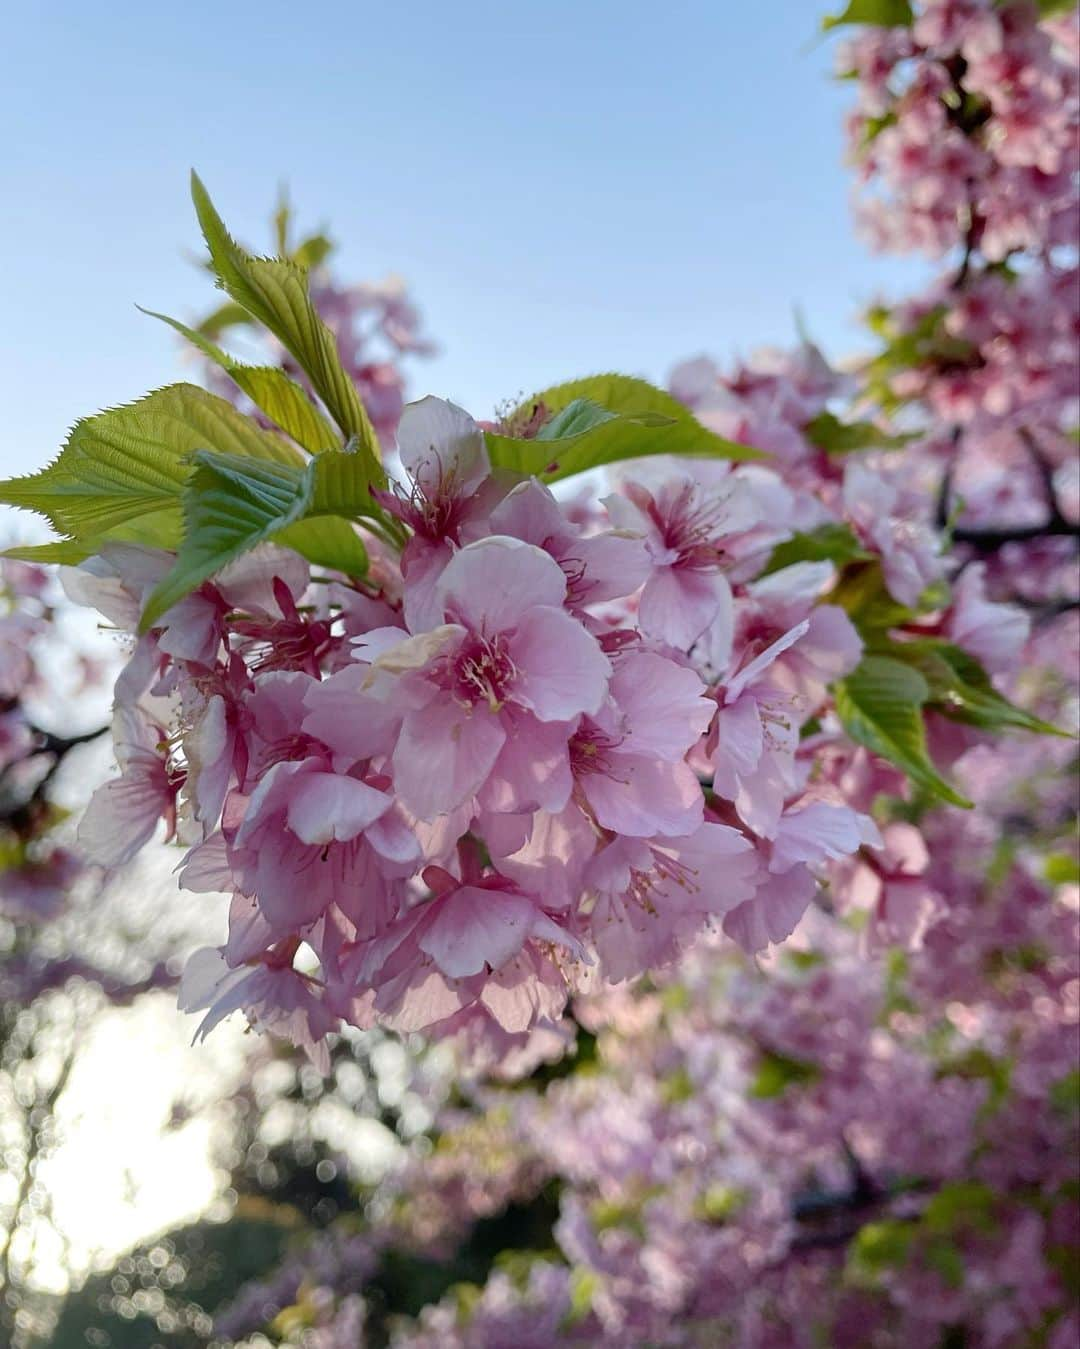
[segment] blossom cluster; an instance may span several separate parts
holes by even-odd
[[[902,409],[924,436],[918,447],[925,491],[939,491],[934,467],[948,466],[940,491],[940,520],[959,518],[958,540],[993,554],[1019,530],[1022,543],[1042,535],[1038,549],[993,557],[1004,591],[1031,591],[1026,575],[1035,564],[1058,598],[1075,596],[1069,541],[1078,509],[1074,438],[1078,387],[1076,175],[1080,156],[1080,95],[1077,74],[1078,30],[1074,11],[1040,18],[1040,7],[1024,3],[992,4],[987,0],[935,0],[921,5],[911,27],[865,27],[838,52],[839,68],[856,81],[857,105],[849,121],[849,151],[870,194],[862,215],[880,247],[917,248],[949,266],[921,295],[871,315],[884,347],[867,372],[864,392],[872,403]]]
[[[537,1025],[556,1022],[570,993],[661,967],[713,924],[751,952],[786,938],[798,923],[828,862],[883,845],[876,826],[824,766],[841,733],[830,713],[829,686],[857,666],[862,644],[847,614],[829,601],[833,564],[808,561],[762,574],[805,502],[773,469],[745,466],[697,479],[666,462],[647,482],[628,477],[602,502],[561,502],[538,480],[491,470],[482,428],[454,405],[430,398],[407,407],[396,438],[406,478],[379,500],[410,532],[400,561],[383,548],[364,583],[312,576],[302,558],[269,544],[245,556],[168,612],[138,643],[118,682],[114,736],[121,773],[96,793],[79,828],[88,855],[107,867],[125,864],[164,821],[191,845],[179,877],[187,890],[232,893],[228,943],[192,958],[181,995],[184,1006],[209,1008],[204,1030],[235,1008],[323,1056],[322,1039],[337,1023],[468,1034],[506,1046]],[[889,484],[855,465],[836,499],[882,558],[896,595],[913,601],[935,569],[936,540],[905,525]],[[64,576],[69,595],[133,632],[145,596],[171,564],[168,554],[119,543]]]
[[[1077,135],[1080,93],[1076,62],[1078,39],[1072,14],[1041,22],[1038,5],[1023,3],[994,4],[991,0],[923,0],[911,26],[865,27],[837,50],[838,70],[857,79],[858,103],[848,120],[849,148],[861,180],[882,189],[859,202],[859,217],[877,245],[893,250],[918,249],[934,256],[974,241],[991,261],[1002,261],[1014,253],[1071,243],[1074,181],[1079,165]]]

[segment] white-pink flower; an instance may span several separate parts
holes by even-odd
[[[595,638],[563,608],[567,580],[556,562],[544,551],[515,539],[495,536],[464,547],[448,563],[436,589],[443,626],[384,651],[372,664],[372,689],[378,693],[380,677],[393,674],[388,699],[402,714],[401,732],[393,756],[394,786],[401,800],[421,820],[448,813],[479,793],[493,776],[522,809],[536,808],[538,792],[547,778],[565,768],[571,724],[579,715],[597,713],[606,695],[611,666]]]
[[[723,570],[728,559],[724,540],[752,528],[759,518],[752,499],[733,478],[717,489],[707,489],[691,478],[677,477],[668,480],[654,493],[637,483],[625,483],[621,493],[604,499],[613,524],[626,531],[639,533],[645,539],[652,567],[639,602],[639,622],[644,632],[682,651],[688,651],[712,623],[730,621],[732,606],[731,588]]]
[[[94,792],[79,824],[78,841],[88,858],[101,866],[116,867],[130,861],[154,834],[159,820],[165,819],[167,836],[175,830],[177,793],[184,774],[170,767],[167,754],[160,752],[164,734],[138,707],[117,705],[113,720],[113,745],[121,775],[106,782]]]

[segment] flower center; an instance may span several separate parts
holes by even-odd
[[[446,683],[456,701],[470,707],[484,701],[493,713],[500,710],[517,674],[517,669],[507,649],[505,637],[499,634],[490,637],[478,634],[469,634],[450,660]]]
[[[572,772],[578,777],[593,773],[602,773],[608,776],[614,776],[610,751],[617,748],[622,742],[623,737],[610,735],[593,722],[585,719],[570,741],[568,747]]]

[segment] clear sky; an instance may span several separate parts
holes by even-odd
[[[0,373],[4,411],[0,463],[6,472],[32,469],[54,453],[72,420],[182,376],[175,336],[135,310],[135,302],[187,319],[205,310],[215,295],[187,258],[199,241],[187,195],[188,168],[197,167],[234,234],[264,248],[278,182],[286,180],[303,224],[328,223],[341,244],[338,271],[352,281],[397,272],[408,280],[443,354],[414,368],[413,392],[446,394],[483,416],[505,397],[605,367],[661,378],[678,358],[707,351],[720,357],[792,338],[795,305],[826,350],[841,356],[859,346],[854,312],[878,291],[903,289],[915,266],[869,256],[852,231],[840,124],[851,90],[830,80],[834,43],[818,41],[815,0],[654,2],[591,0],[411,0],[314,4],[210,0],[164,4],[30,0],[6,16],[0,106],[7,138],[0,224],[5,351]]]

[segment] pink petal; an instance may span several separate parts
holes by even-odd
[[[694,670],[652,652],[632,651],[615,662],[610,694],[627,721],[628,738],[624,743],[628,750],[667,759],[684,755],[708,728],[716,709],[716,703],[704,697],[704,685]]]
[[[510,715],[508,710],[502,718],[506,739],[491,776],[482,793],[481,803],[486,810],[497,812],[530,812],[538,810],[559,811],[567,804],[573,785],[567,742],[575,724],[558,722],[541,722],[525,710]]]
[[[287,823],[292,832],[305,843],[315,845],[346,841],[355,837],[391,808],[392,797],[352,778],[324,772],[312,772],[303,776],[296,784],[288,806]]]
[[[447,541],[433,542],[416,535],[408,543],[402,556],[401,564],[404,581],[403,605],[405,620],[410,632],[421,633],[436,627],[443,621],[443,600],[437,585],[454,551]]]
[[[430,956],[443,973],[453,978],[479,974],[487,967],[497,970],[519,951],[528,937],[535,911],[533,903],[527,897],[464,886],[438,902],[438,911],[419,939],[420,949]]]
[[[581,778],[581,787],[600,825],[621,834],[645,838],[658,834],[677,836],[688,835],[702,824],[704,797],[695,773],[682,761],[666,763],[635,754],[612,754],[611,773],[591,773]]]
[[[723,922],[723,931],[749,953],[759,951],[771,943],[783,942],[794,931],[816,892],[817,886],[813,876],[802,866],[781,876],[764,878],[754,897],[744,902],[727,914]]]
[[[477,792],[488,777],[505,742],[505,733],[498,719],[481,706],[470,712],[448,698],[407,713],[393,759],[395,790],[409,811],[426,821],[457,808]]]
[[[643,631],[681,651],[688,651],[726,607],[730,607],[731,593],[727,580],[720,571],[700,571],[678,567],[663,567],[656,571],[646,584],[640,600],[639,621]]]
[[[537,606],[560,607],[566,594],[566,578],[556,562],[541,549],[506,536],[493,536],[468,545],[451,558],[440,579],[438,589],[447,614],[475,630],[491,634],[516,627],[522,616]]]
[[[764,735],[757,700],[751,695],[744,695],[732,703],[719,709],[716,720],[717,745],[713,756],[714,778],[714,790],[725,799],[734,800],[739,790],[739,779],[755,771],[760,761],[764,746]]]
[[[849,807],[818,801],[783,815],[774,841],[769,870],[775,874],[784,872],[801,862],[819,864],[828,859],[835,860],[856,852],[866,839],[862,818]]]
[[[489,471],[489,461],[480,428],[470,415],[452,402],[435,397],[428,396],[405,406],[397,427],[397,444],[403,466],[424,489],[429,498],[435,496],[445,484],[453,484],[457,494],[469,494]]]
[[[595,638],[576,620],[560,609],[540,607],[529,609],[520,620],[510,648],[518,673],[513,692],[514,701],[528,708],[542,721],[569,721],[581,713],[592,714],[598,711],[606,695],[611,666]]]
[[[804,620],[775,641],[727,682],[725,701],[730,704],[751,684],[773,664],[783,652],[800,640],[809,629],[809,620]]]
[[[167,793],[163,795],[145,773],[131,772],[106,782],[94,792],[80,821],[77,834],[79,845],[91,861],[109,868],[126,864],[153,837],[158,822],[171,799]]]
[[[303,732],[321,741],[334,752],[336,766],[346,769],[359,761],[392,752],[401,716],[394,707],[364,691],[369,672],[364,666],[354,664],[339,671],[320,683],[311,683],[303,699],[306,712],[302,722]]]

